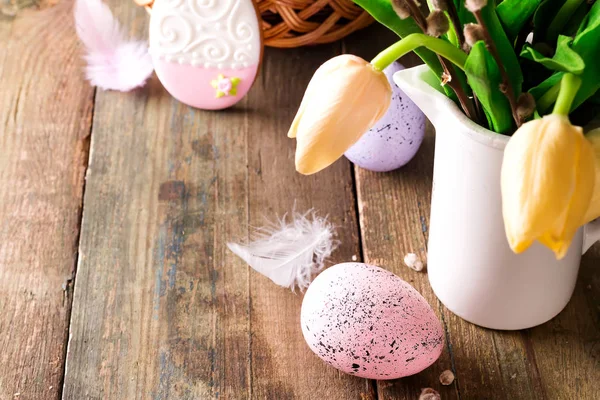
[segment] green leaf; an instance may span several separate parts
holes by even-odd
[[[582,84],[573,102],[572,110],[574,110],[595,94],[600,88],[600,62],[597,57],[600,53],[600,2],[595,2],[580,26],[571,47],[582,59],[586,66],[580,76],[582,80]],[[537,100],[542,96],[562,79],[563,72],[557,72],[536,87],[529,91]]]
[[[580,6],[586,0],[566,0],[553,18],[552,22],[548,27],[545,38],[547,43],[554,44],[558,37],[563,31],[568,22],[575,13]]]
[[[542,0],[503,0],[497,7],[497,14],[510,40],[514,41],[518,34],[525,24],[534,13]]]
[[[453,24],[450,24],[450,26],[446,36],[449,42],[453,44],[454,46],[458,47],[459,40],[455,30]]]
[[[580,26],[573,42],[572,49],[578,53],[584,61],[586,66],[581,76],[582,84],[574,101],[573,109],[580,105],[600,88],[600,62],[599,58],[600,52],[600,2],[595,2]]]
[[[522,89],[523,77],[519,61],[512,44],[505,32],[496,13],[494,1],[489,1],[487,5],[481,11],[482,17],[488,29],[490,35],[498,50],[500,58],[515,92],[515,96],[519,96]]]
[[[600,90],[598,91],[597,91],[589,98],[589,102],[593,104],[597,104],[600,105]]]
[[[574,37],[577,31],[583,20],[587,14],[590,8],[590,6],[587,2],[583,2],[572,15],[563,29],[562,34],[566,36]]]
[[[563,73],[561,72],[557,72],[552,75],[537,86],[529,90],[529,93],[533,95],[536,101],[540,98],[549,90],[561,81]]]
[[[521,52],[521,56],[525,58],[539,63],[551,70],[555,71],[570,72],[579,75],[584,71],[585,63],[581,57],[570,46],[572,42],[572,38],[560,35],[558,41],[556,52],[552,58],[546,57],[536,50],[531,45],[526,44]]]
[[[588,34],[596,29],[600,26],[600,7],[596,1],[592,6],[590,10],[582,22],[576,34],[575,40],[582,37],[584,35]]]
[[[544,0],[537,9],[534,15],[534,43],[546,41],[546,33],[548,28],[566,0]]]
[[[513,120],[509,102],[506,97],[499,89],[502,79],[499,69],[494,59],[487,49],[483,41],[479,41],[473,46],[465,64],[465,71],[467,75],[468,81],[473,91],[477,96],[484,110],[490,129],[498,133],[509,133],[513,127]]]

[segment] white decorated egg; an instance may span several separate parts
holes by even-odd
[[[158,78],[171,95],[182,102],[197,108],[211,110],[222,109],[232,106],[241,100],[250,89],[257,75],[262,55],[262,33],[257,12],[253,0],[155,0],[152,9],[149,35],[150,51]]]
[[[303,300],[301,312],[301,324],[304,337],[310,348],[325,362],[346,373],[370,379],[394,379],[415,374],[426,368],[438,359],[444,347],[444,331],[434,312],[427,302],[414,288],[394,274],[381,268],[361,263],[344,263],[333,266],[321,273],[310,285]]]
[[[391,80],[394,73],[405,68],[400,64],[396,62],[387,67],[384,71],[393,89],[392,100],[387,113],[345,153],[346,157],[355,164],[365,169],[378,172],[387,172],[401,167],[408,163],[417,152],[424,138],[426,118],[423,112]]]

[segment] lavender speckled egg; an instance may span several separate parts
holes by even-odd
[[[321,273],[309,287],[303,300],[301,312],[301,324],[304,337],[309,346],[323,361],[344,372],[361,377],[373,379],[394,379],[415,374],[426,368],[438,359],[444,346],[444,333],[441,325],[432,309],[426,301],[414,288],[394,274],[381,268],[361,263],[344,263],[333,266]]]
[[[417,152],[424,138],[426,117],[420,109],[393,83],[392,77],[395,72],[405,69],[402,65],[396,62],[384,70],[393,90],[391,105],[386,114],[345,153],[346,157],[355,164],[365,169],[378,172],[386,172],[399,168],[409,162]]]

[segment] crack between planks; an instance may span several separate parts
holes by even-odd
[[[75,283],[78,267],[80,261],[81,235],[84,212],[85,198],[87,179],[87,173],[89,168],[91,149],[91,142],[95,116],[95,108],[97,89],[94,88],[92,97],[91,118],[89,130],[88,134],[81,139],[83,142],[82,150],[83,154],[83,180],[82,185],[81,200],[78,217],[78,230],[75,242],[77,246],[76,248],[75,257],[72,268],[71,275],[63,285],[63,307],[68,299],[70,294],[70,303],[67,309],[67,320],[69,321],[63,341],[63,353],[62,357],[63,363],[59,384],[58,399],[63,399],[65,381],[67,369],[67,358],[70,342],[72,310],[74,298]]]
[[[349,162],[352,187],[353,197],[353,201],[354,213],[356,217],[358,230],[358,243],[359,261],[364,263],[365,259],[364,257],[363,242],[362,225],[359,204],[359,195],[357,178],[358,176],[358,167],[356,167],[351,163]],[[368,386],[373,394],[373,400],[379,400],[378,385],[377,380],[368,379],[367,382]]]
[[[448,329],[448,325],[445,318],[443,306],[440,300],[438,298],[438,305],[440,312],[441,317],[446,341],[446,346],[449,353],[452,371],[456,377],[455,382],[456,393],[459,400],[461,399],[460,382],[459,376],[457,372],[455,360],[455,356],[452,349],[452,345],[450,341],[450,333]]]
[[[358,231],[358,247],[359,253],[358,257],[361,262],[364,262],[365,258],[364,257],[363,242],[362,225],[359,204],[359,197],[357,177],[358,173],[357,167],[350,163],[350,167],[353,196],[353,201],[354,211],[357,219]]]
[[[530,334],[531,331],[528,329],[521,332],[521,336],[525,349],[528,362],[527,365],[535,386],[538,386],[538,391],[540,395],[541,399],[545,400],[549,398],[548,397],[543,384],[537,363],[535,352],[531,341]],[[529,369],[529,364],[531,366]]]
[[[492,336],[491,334],[493,349],[494,357],[496,361],[500,375],[501,380],[502,381],[504,386],[504,372],[501,361],[499,356],[499,352],[498,347],[496,341],[496,332],[492,331]]]
[[[365,258],[363,234],[363,227],[360,210],[359,203],[358,176],[358,167],[352,163],[348,162],[350,170],[353,198],[354,213],[356,218],[358,231],[357,233],[358,245],[358,251],[359,253],[357,262],[365,262]],[[367,379],[367,384],[373,394],[373,400],[379,400],[378,381],[373,379]],[[341,47],[341,54],[347,54],[346,40],[342,40],[340,43]]]
[[[12,117],[13,123],[14,125],[15,123],[16,126],[18,117],[20,105],[22,90],[23,92],[23,87],[19,84],[17,95],[15,101],[14,109]]]
[[[216,386],[215,377],[217,373],[217,334],[218,329],[217,322],[220,298],[225,306],[226,303],[225,298],[225,290],[223,290],[223,296],[219,296],[217,289],[217,274],[218,266],[215,258],[213,258],[211,265],[210,277],[211,283],[212,319],[212,330],[211,347],[209,355],[210,367],[209,388],[210,386],[213,398],[217,399],[221,388]],[[218,167],[217,168],[218,159],[213,160],[213,166],[215,173],[214,186],[215,190],[214,199],[215,207],[217,214],[219,211],[219,190]],[[218,225],[213,226],[213,249],[217,249],[218,231]],[[225,270],[223,268],[221,278],[226,283]],[[224,334],[222,342],[224,350],[226,338]],[[221,378],[217,381],[220,386]],[[223,371],[226,367],[223,362]]]
[[[248,337],[248,363],[247,370],[248,378],[247,389],[248,399],[253,399],[253,356],[252,349],[253,341],[251,312],[252,308],[251,283],[251,268],[248,264],[246,267],[247,289],[247,313],[248,323],[247,327]],[[246,182],[246,190],[245,194],[246,198],[246,240],[249,239],[248,227],[250,226],[250,198],[249,194],[250,188],[250,178],[249,151],[248,138],[249,140],[248,117],[248,113],[246,113],[244,118],[246,138],[245,143],[245,154],[246,174],[245,178]],[[260,150],[259,152],[259,168],[262,169],[262,162],[260,158]],[[263,76],[261,80],[264,81],[267,76]],[[262,179],[262,173],[259,173],[261,181]]]

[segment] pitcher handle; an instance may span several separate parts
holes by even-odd
[[[596,242],[600,241],[600,218],[592,221],[584,226],[584,240],[582,254],[588,251],[591,246]]]

